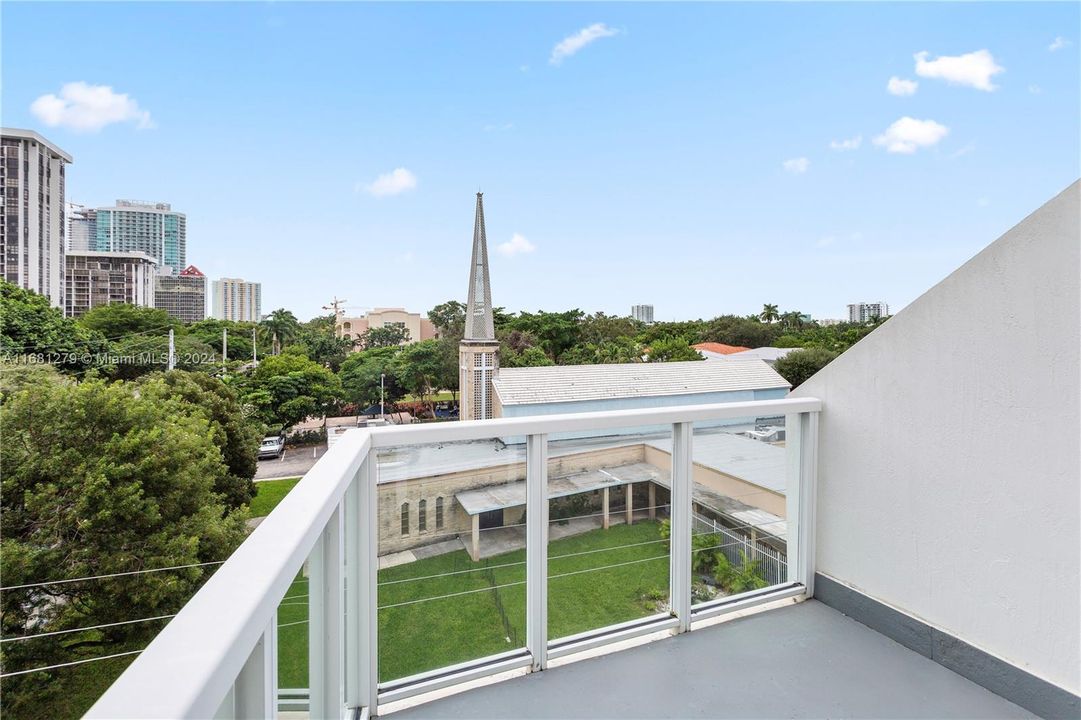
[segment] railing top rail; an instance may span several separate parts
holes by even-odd
[[[372,446],[368,432],[360,429],[345,433],[191,599],[86,714],[87,719],[213,717],[258,640],[274,616],[279,603],[301,567]]]
[[[817,412],[821,410],[821,401],[815,398],[784,398],[779,399],[655,408],[649,408],[566,414],[543,415],[475,421],[388,426],[371,428],[372,448],[379,448],[403,445],[490,439],[494,437],[517,437],[531,435],[635,427],[721,419]]]

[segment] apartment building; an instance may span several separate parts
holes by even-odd
[[[3,128],[0,132],[0,182],[3,194],[0,216],[0,277],[21,287],[46,296],[54,307],[64,307],[65,239],[64,207],[65,201],[65,165],[72,162],[73,157],[34,131],[21,129]]]
[[[78,317],[95,307],[116,303],[122,303],[154,308],[156,265],[154,259],[142,252],[122,252],[73,251],[66,253],[65,292],[65,316]]]

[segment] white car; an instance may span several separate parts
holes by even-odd
[[[278,436],[269,436],[262,439],[258,455],[258,459],[275,458],[280,458],[284,452],[284,439]]]

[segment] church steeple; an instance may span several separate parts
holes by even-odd
[[[492,381],[498,375],[499,359],[499,344],[495,337],[487,252],[482,193],[478,192],[477,197],[469,285],[467,300],[464,333],[459,349],[460,373],[460,420],[488,419],[498,415]]]
[[[483,193],[477,193],[470,277],[465,321],[464,340],[491,340],[495,339],[485,228],[483,202]]]

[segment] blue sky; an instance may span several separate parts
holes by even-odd
[[[68,175],[68,199],[93,206],[127,198],[167,201],[188,216],[188,260],[212,277],[238,276],[263,282],[264,312],[284,306],[307,319],[336,294],[355,306],[404,306],[419,312],[466,293],[475,191],[484,189],[494,302],[513,310],[578,308],[625,314],[633,303],[653,303],[659,320],[757,312],[766,301],[826,318],[843,316],[847,302],[883,299],[899,310],[1081,174],[1079,4],[670,4],[4,3],[2,7],[2,124],[35,129],[75,156]]]

